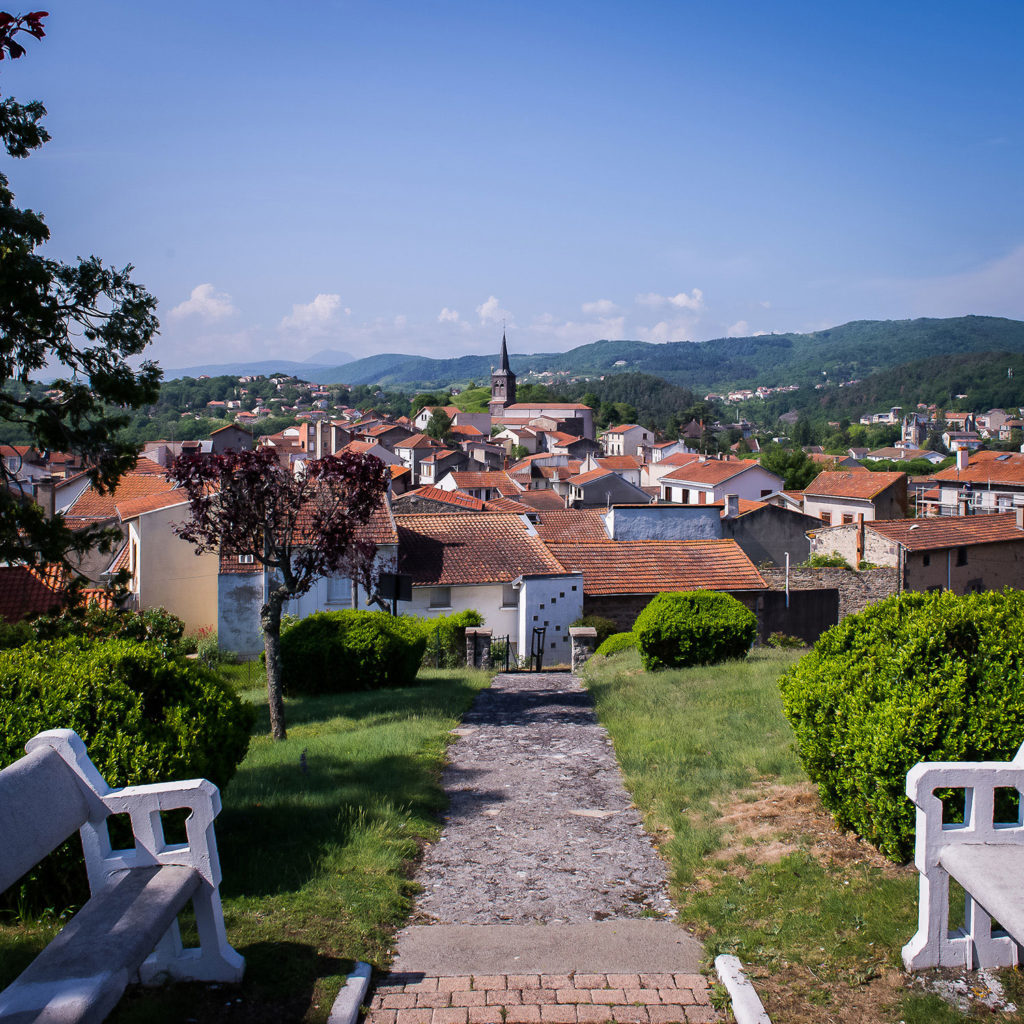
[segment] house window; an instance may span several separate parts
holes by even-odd
[[[957,548],[956,557],[956,566],[964,566],[968,564],[967,546],[962,546]]]
[[[512,584],[503,584],[502,591],[502,608],[513,608],[518,606],[518,592]]]
[[[251,554],[241,554],[237,557],[240,564],[254,564],[254,556]]]
[[[348,577],[340,576],[327,577],[327,585],[326,600],[327,604],[340,605],[346,605],[351,603],[352,584]]]
[[[770,489],[760,489],[760,497],[763,498],[773,493]]]
[[[842,516],[842,522],[844,525],[853,523],[853,517],[852,513],[843,513]]]
[[[931,561],[930,552],[925,552],[922,556],[922,565],[926,567],[930,566]]]
[[[447,608],[451,607],[451,598],[450,587],[435,587],[430,589],[429,608]]]

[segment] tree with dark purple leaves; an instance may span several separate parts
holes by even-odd
[[[389,479],[387,467],[375,457],[345,452],[288,466],[282,464],[272,446],[249,451],[234,451],[213,455],[180,455],[168,475],[189,494],[190,518],[175,530],[179,536],[195,545],[197,553],[216,551],[223,557],[241,557],[263,566],[266,581],[261,617],[264,640],[271,728],[274,739],[285,739],[286,733],[279,655],[281,616],[286,601],[308,592],[319,578],[343,573],[369,583],[366,566],[373,564],[376,547],[362,529],[382,506]]]

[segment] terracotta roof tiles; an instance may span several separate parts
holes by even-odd
[[[1018,527],[1015,512],[980,515],[937,517],[908,520],[877,520],[866,523],[864,527],[900,543],[909,550],[925,550],[1010,541],[1024,541],[1024,530]]]
[[[398,521],[401,571],[410,574],[416,586],[444,586],[511,582],[522,575],[563,574],[563,569],[538,537],[532,536],[519,516],[504,512],[485,515],[433,515],[401,516]]]
[[[597,595],[640,594],[705,589],[728,591],[766,588],[766,584],[750,560],[733,540],[648,540],[644,541],[611,541],[588,543],[567,543],[549,542],[548,547],[557,560],[568,570],[584,572],[584,594]]]
[[[535,528],[539,536],[546,542],[608,541],[609,537],[601,514],[594,510],[561,508],[556,510],[540,510]]]
[[[805,497],[837,497],[869,500],[875,497],[893,485],[906,480],[906,474],[901,472],[872,472],[863,470],[828,472],[821,473],[804,488]]]

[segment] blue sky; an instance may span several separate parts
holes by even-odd
[[[607,337],[663,341],[821,328],[850,320],[981,313],[1024,318],[1024,7],[1018,0],[962,2],[571,2],[179,2],[174,4],[51,0],[47,39],[28,42],[29,56],[0,67],[2,94],[45,102],[53,142],[7,169],[19,202],[44,212],[53,234],[50,253],[65,259],[93,253],[114,264],[134,263],[136,276],[160,301],[161,334],[152,353],[166,367],[245,358],[306,358],[323,349],[444,355],[495,351],[506,320],[511,351],[555,351]]]

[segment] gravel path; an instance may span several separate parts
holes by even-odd
[[[570,673],[496,675],[491,688],[481,693],[458,730],[443,781],[451,802],[440,841],[428,849],[416,878],[424,888],[417,900],[415,923],[484,924],[568,923],[675,914],[666,892],[665,871],[624,788],[610,740],[596,719],[590,697]]]

